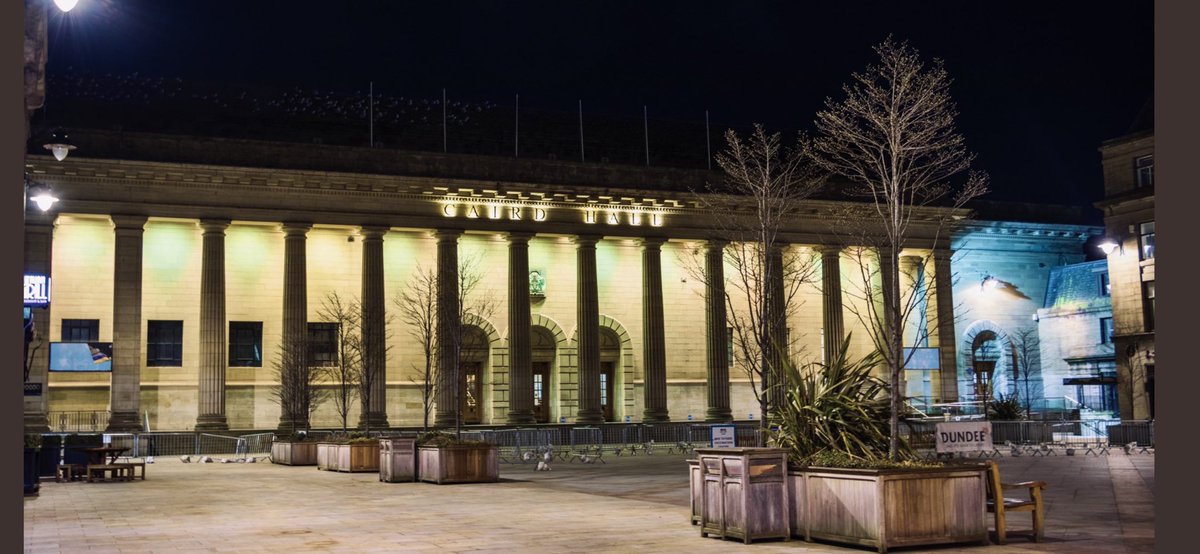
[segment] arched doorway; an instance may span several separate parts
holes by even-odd
[[[990,330],[982,330],[974,338],[970,349],[971,355],[972,369],[974,376],[974,390],[977,400],[989,401],[994,393],[996,367],[1002,356],[1002,345],[996,333]]]
[[[618,401],[616,394],[618,388],[616,383],[621,355],[621,345],[620,340],[616,333],[609,328],[601,327],[600,332],[600,399],[601,409],[605,421],[615,421],[616,415],[615,406]]]
[[[535,421],[539,423],[546,423],[550,421],[551,378],[553,363],[555,359],[557,343],[552,333],[544,327],[534,325],[531,330],[533,405]]]
[[[484,366],[487,360],[489,341],[486,332],[478,326],[466,325],[463,329],[463,334],[460,354],[459,405],[463,424],[482,424],[484,407],[483,398],[483,376]]]

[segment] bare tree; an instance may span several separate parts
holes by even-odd
[[[478,255],[460,258],[458,274],[458,301],[459,313],[456,319],[457,325],[450,337],[445,339],[452,342],[454,364],[453,371],[455,413],[455,436],[461,435],[462,413],[462,395],[464,387],[462,382],[461,355],[467,325],[474,325],[493,316],[499,304],[493,289],[477,290],[484,280],[485,274],[481,267],[481,260]],[[444,340],[441,336],[436,340]]]
[[[466,257],[459,260],[457,291],[459,309],[457,326],[453,327],[449,337],[442,337],[438,334],[436,315],[438,310],[437,275],[435,270],[422,268],[419,264],[404,289],[392,300],[400,311],[400,318],[408,327],[409,333],[422,347],[423,367],[420,371],[423,411],[423,429],[429,429],[429,419],[436,396],[439,372],[452,372],[449,381],[454,388],[455,416],[456,433],[461,432],[461,398],[462,390],[460,361],[465,327],[491,317],[496,311],[498,303],[492,291],[477,291],[485,276],[481,269],[479,257]],[[436,355],[442,340],[447,340],[454,352],[453,367],[447,368],[438,367]]]
[[[734,269],[729,284],[736,295],[726,288],[727,322],[733,330],[734,364],[746,374],[760,409],[764,426],[771,410],[780,405],[783,395],[781,366],[797,337],[788,337],[787,320],[798,309],[797,294],[803,285],[812,284],[816,266],[812,252],[789,249],[781,233],[788,220],[795,217],[802,202],[813,195],[821,187],[822,177],[812,162],[809,142],[801,135],[794,146],[784,147],[780,133],[768,133],[757,123],[749,137],[741,138],[734,129],[725,131],[726,148],[715,157],[726,176],[722,182],[708,185],[708,194],[696,196],[698,202],[714,214],[712,237],[730,244],[724,250],[725,261]],[[694,252],[692,258],[682,260],[689,274],[707,284],[708,280],[704,265]]]
[[[1019,387],[1023,392],[1023,403],[1027,419],[1031,417],[1031,408],[1034,395],[1034,387],[1031,382],[1036,374],[1040,373],[1040,343],[1037,329],[1032,327],[1015,330],[1010,339],[1014,348],[1014,388]]]
[[[286,339],[281,345],[276,358],[272,363],[274,375],[279,383],[272,392],[272,400],[280,405],[282,413],[282,423],[293,434],[300,430],[309,428],[312,414],[328,397],[329,391],[318,386],[324,374],[320,368],[310,368],[308,364],[307,339]]]
[[[360,314],[358,320],[360,324],[355,334],[351,336],[347,344],[352,354],[358,361],[357,381],[360,412],[360,425],[364,432],[370,433],[371,429],[370,407],[375,396],[377,385],[382,382],[386,382],[386,361],[392,348],[387,339],[387,329],[395,317],[391,314],[385,314],[382,318],[373,338],[368,336],[368,329],[362,324],[363,320]],[[379,356],[385,361],[380,363],[379,371],[372,371],[367,361],[368,341],[372,341],[380,346]],[[360,309],[362,304],[356,304]],[[362,314],[361,309],[356,313]]]
[[[423,408],[423,430],[428,430],[436,383],[434,375],[436,344],[436,309],[437,305],[436,288],[436,272],[432,269],[424,269],[418,264],[415,272],[406,285],[392,301],[399,310],[401,321],[406,324],[410,336],[419,342],[422,351],[424,368],[420,370],[422,404]]]
[[[333,387],[330,397],[341,420],[343,434],[348,428],[348,417],[358,393],[358,383],[361,379],[363,368],[361,353],[360,316],[360,307],[358,301],[352,298],[344,299],[335,291],[327,294],[318,310],[318,316],[322,321],[335,324],[334,344],[336,359],[332,361],[332,365],[325,368],[326,374],[333,382]]]
[[[921,227],[937,241],[937,236],[963,214],[963,205],[987,192],[986,174],[968,170],[975,156],[965,149],[963,137],[953,128],[957,111],[949,95],[950,78],[938,59],[927,67],[914,49],[889,37],[874,49],[880,61],[853,75],[851,84],[843,86],[844,100],[826,99],[825,109],[817,114],[816,160],[825,170],[850,180],[846,193],[867,198],[871,202],[851,210],[840,223],[873,252],[882,268],[878,287],[868,283],[865,289],[874,301],[866,302],[866,325],[890,375],[891,404],[889,456],[896,457],[903,398],[900,381],[904,363],[902,337],[905,320],[911,313],[902,302],[899,287],[898,256],[907,243],[912,227]],[[966,181],[953,186],[949,179],[967,171]]]

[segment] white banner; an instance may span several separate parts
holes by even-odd
[[[984,450],[991,450],[993,446],[991,423],[986,421],[975,421],[971,422],[949,422],[936,424],[936,453],[973,452]]]

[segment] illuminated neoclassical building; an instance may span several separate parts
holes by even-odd
[[[364,334],[386,337],[365,347],[366,366],[384,376],[364,414],[376,426],[419,426],[423,413],[421,389],[422,348],[397,315],[396,299],[422,269],[434,270],[439,282],[454,284],[465,259],[484,277],[471,294],[496,306],[489,314],[467,314],[461,360],[462,395],[456,408],[451,385],[439,387],[434,420],[446,424],[458,410],[467,424],[756,419],[762,417],[746,378],[731,363],[728,329],[723,279],[696,279],[689,263],[730,276],[721,241],[713,239],[712,218],[692,193],[720,176],[704,171],[389,151],[344,147],[96,132],[73,133],[80,150],[66,161],[31,154],[26,168],[33,180],[53,188],[62,201],[44,215],[31,210],[26,226],[26,274],[50,276],[50,306],[31,309],[39,336],[51,342],[112,342],[111,372],[51,371],[46,347],[34,352],[29,380],[43,394],[26,396],[26,425],[55,427],[75,412],[103,414],[110,430],[153,429],[274,429],[281,423],[271,363],[290,338],[309,338],[312,356],[319,359],[330,328],[319,314],[329,293],[362,300]],[[935,365],[910,372],[908,393],[929,402],[952,402],[972,395],[972,341],[980,330],[997,333],[1033,324],[1051,266],[1082,261],[1082,242],[1100,230],[1076,224],[980,221],[952,239],[936,242],[918,225],[901,262],[930,294],[921,311],[927,338],[914,345],[937,348]],[[827,230],[837,199],[811,200],[781,234],[788,248],[812,253],[820,269],[800,292],[787,327],[799,361],[819,359],[844,332],[853,331],[856,354],[871,349],[867,335],[846,308],[845,282],[858,272],[845,244],[833,244]],[[327,405],[313,416],[314,427],[333,427],[338,418]],[[979,283],[990,276],[1008,284],[992,297]],[[443,294],[442,305],[456,304],[457,297]]]

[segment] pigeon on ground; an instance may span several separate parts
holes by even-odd
[[[189,456],[184,455],[180,457],[181,462],[186,463],[191,463],[191,460]]]
[[[147,456],[145,462],[147,464],[153,464],[154,462],[154,457],[152,456]]]

